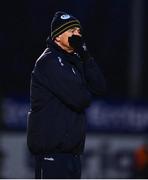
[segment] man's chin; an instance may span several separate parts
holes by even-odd
[[[72,52],[74,52],[74,48],[70,46],[69,45],[69,50]]]

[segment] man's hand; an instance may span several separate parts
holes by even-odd
[[[77,35],[72,35],[72,36],[68,38],[69,44],[74,50],[77,54],[78,53],[81,59],[84,60],[90,57],[89,53],[82,37]]]

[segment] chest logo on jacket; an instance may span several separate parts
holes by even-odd
[[[62,65],[60,66],[64,66],[64,64],[62,62],[62,58],[60,57],[58,57],[59,63]]]
[[[74,69],[73,67],[72,69],[73,73],[76,74],[75,70]]]

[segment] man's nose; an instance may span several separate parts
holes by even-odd
[[[80,32],[77,30],[76,30],[72,33],[75,35],[81,36]]]

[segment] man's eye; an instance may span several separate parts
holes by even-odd
[[[69,32],[73,32],[74,30],[73,29],[69,29]]]

